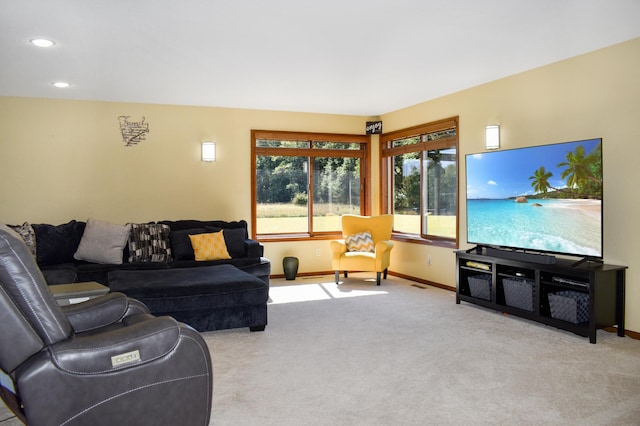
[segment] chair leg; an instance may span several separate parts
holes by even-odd
[[[348,278],[348,273],[345,269],[344,273],[344,277],[347,278]]]
[[[387,267],[384,271],[383,277],[386,281],[387,277],[388,269]]]
[[[377,286],[380,286],[381,284],[381,272],[376,272],[376,282]]]
[[[339,274],[340,274],[338,270],[336,270],[335,273],[335,283],[338,284],[339,284]]]

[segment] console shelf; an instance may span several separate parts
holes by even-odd
[[[617,325],[617,336],[624,336],[624,326],[625,272],[628,267],[587,262],[577,265],[572,261],[558,258],[554,264],[544,264],[487,255],[484,251],[479,252],[456,251],[456,303],[463,301],[510,314],[572,332],[581,336],[588,337],[591,343],[596,343],[596,329]]]

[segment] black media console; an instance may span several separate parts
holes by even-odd
[[[456,303],[463,301],[510,314],[569,331],[588,338],[591,343],[596,343],[596,329],[617,325],[617,336],[624,336],[625,296],[625,271],[628,267],[591,262],[577,264],[573,261],[559,258],[553,263],[540,263],[507,258],[487,254],[485,248],[474,251],[456,251]]]

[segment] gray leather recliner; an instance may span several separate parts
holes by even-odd
[[[120,293],[113,293],[78,304],[62,307],[55,301],[33,257],[20,237],[7,226],[0,224],[0,368],[13,380],[11,392],[2,389],[3,398],[21,420],[29,425],[208,425],[211,411],[212,376],[210,355],[205,342],[196,331],[170,317],[153,317],[143,304]]]

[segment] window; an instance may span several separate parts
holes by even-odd
[[[254,237],[260,239],[301,239],[319,237],[334,237],[341,232],[341,215],[346,213],[365,214],[368,197],[365,184],[367,175],[369,137],[361,135],[346,135],[252,130],[252,185],[253,190],[252,215]]]
[[[451,118],[389,133],[381,136],[382,212],[394,214],[394,239],[457,247],[458,227],[457,219],[458,169],[457,155],[458,147],[458,117]]]

